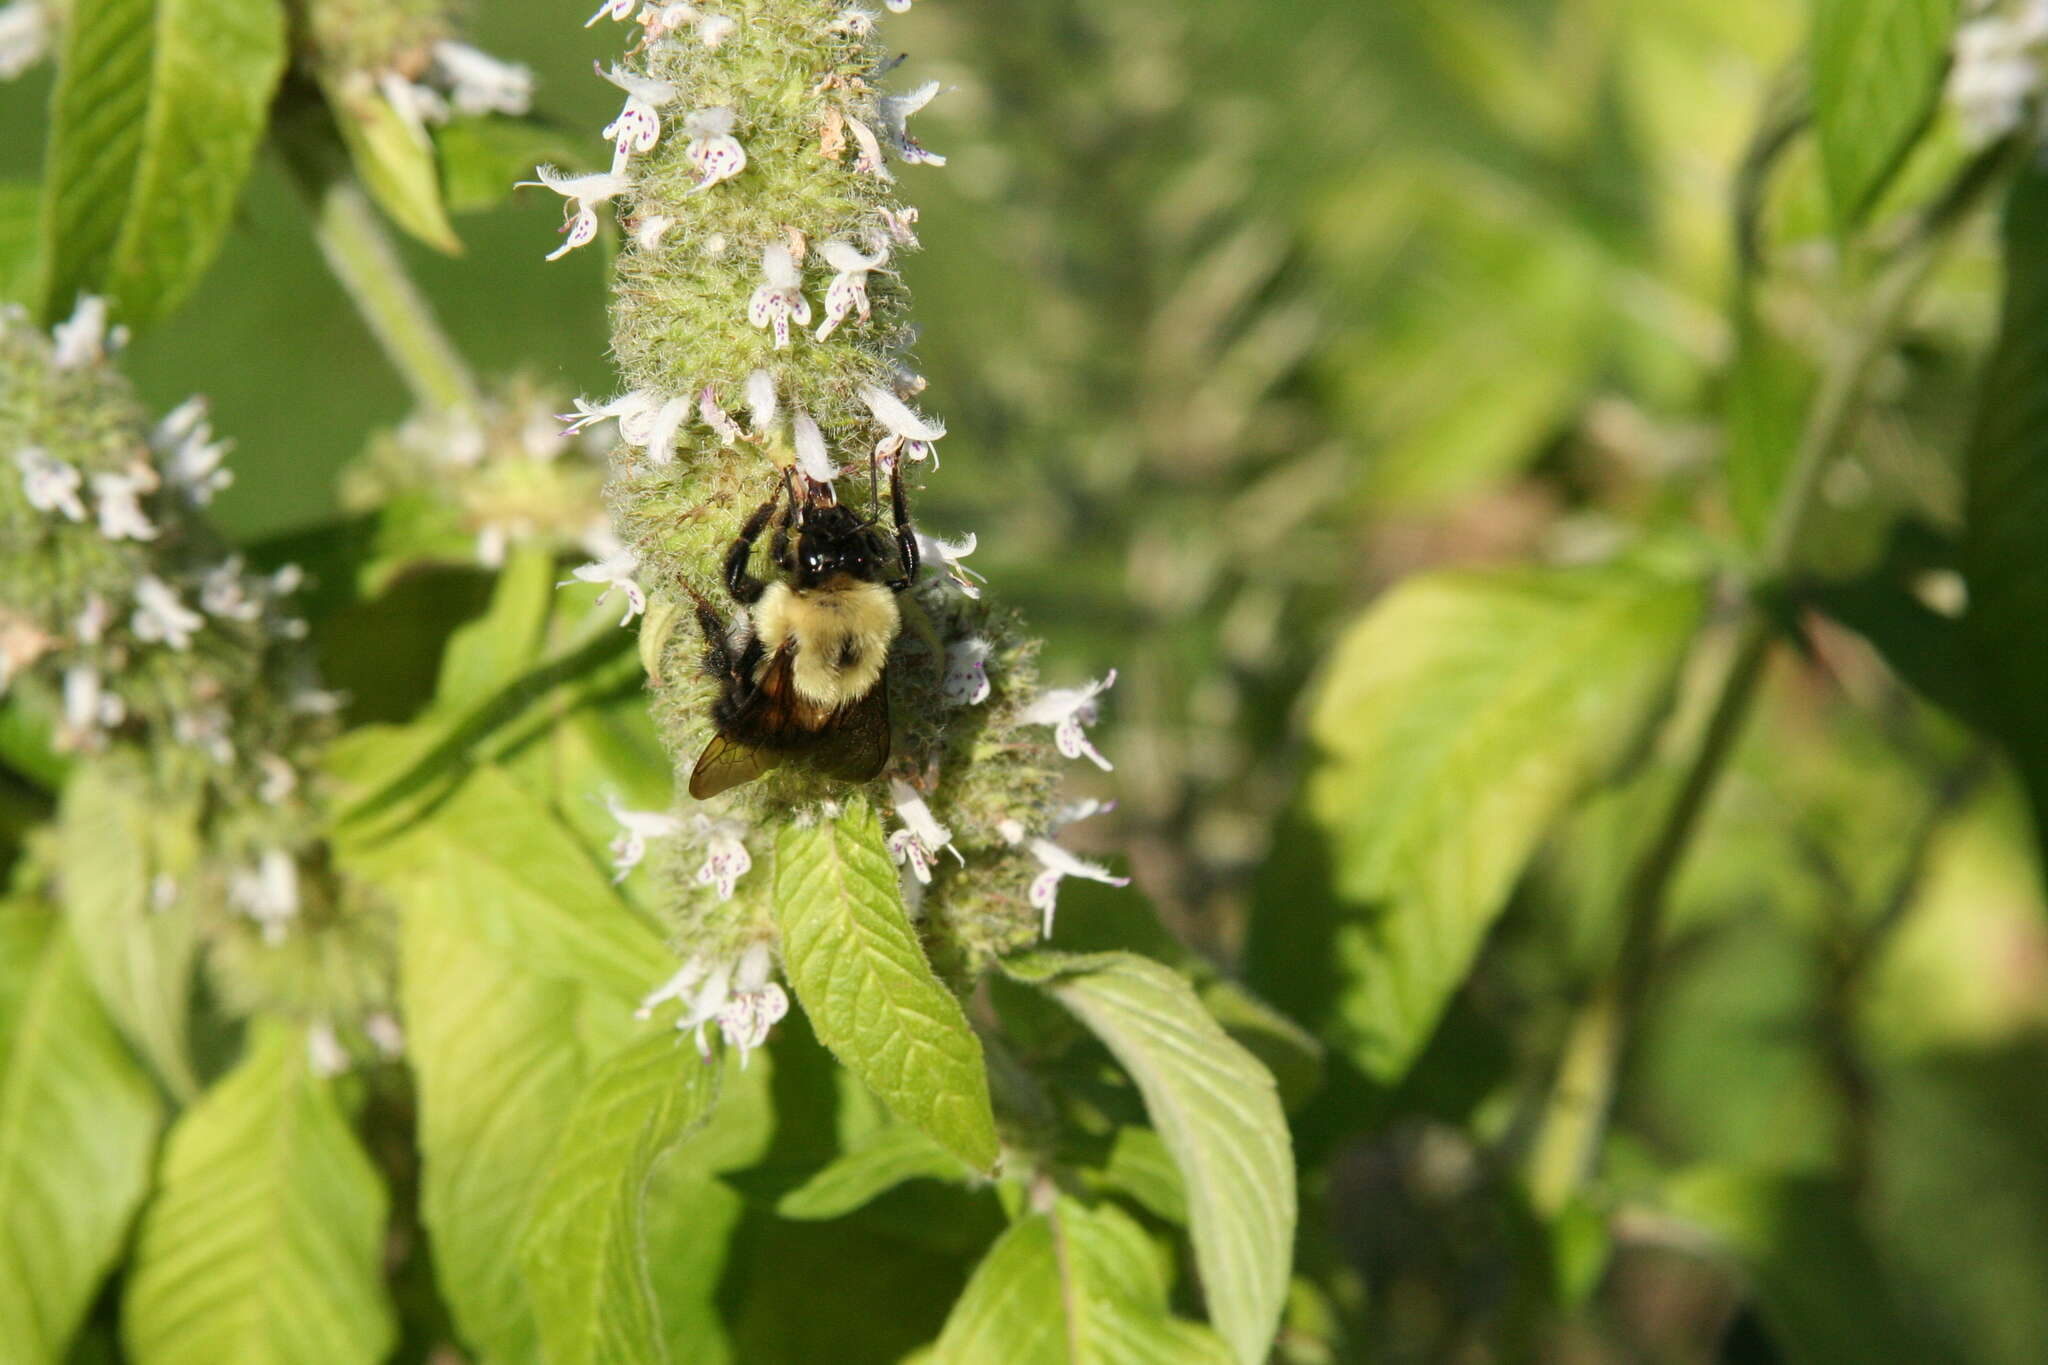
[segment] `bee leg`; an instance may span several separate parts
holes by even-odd
[[[751,605],[759,601],[768,586],[749,572],[748,563],[755,543],[777,508],[780,498],[779,492],[754,511],[729,549],[724,562],[724,582],[732,597],[743,605]]]
[[[785,575],[793,574],[795,567],[789,544],[789,536],[796,514],[796,503],[792,501],[778,521],[770,543],[771,562]]]
[[[728,624],[714,606],[700,594],[686,588],[694,600],[694,612],[704,643],[703,663],[705,670],[723,684],[733,681],[736,676]]]
[[[910,519],[900,465],[892,463],[891,476],[891,496],[902,575],[885,584],[893,591],[901,593],[915,581],[920,567],[920,555],[915,531]]]

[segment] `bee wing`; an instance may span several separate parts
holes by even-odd
[[[708,743],[693,769],[688,790],[694,799],[707,799],[752,780],[780,764],[783,755],[773,750],[764,749],[720,733]]]
[[[879,777],[889,757],[891,734],[885,673],[870,691],[840,709],[811,756],[812,765],[824,775],[844,781],[864,783]]]

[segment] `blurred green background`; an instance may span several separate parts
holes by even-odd
[[[902,171],[926,249],[902,263],[915,303],[926,406],[952,428],[917,510],[928,530],[981,535],[975,566],[1047,636],[1050,682],[1120,670],[1105,744],[1119,770],[1087,785],[1123,804],[1091,837],[1129,854],[1138,881],[1182,936],[1231,963],[1251,914],[1290,915],[1282,819],[1305,763],[1297,702],[1336,631],[1388,582],[1437,564],[1595,561],[1625,550],[1708,565],[1731,559],[1739,514],[1718,481],[1732,351],[1730,201],[1745,144],[1804,34],[1805,8],[1760,0],[1261,0],[922,0],[884,34],[950,89],[918,122],[949,167]],[[1614,1248],[1580,1224],[1527,1227],[1487,1162],[1540,1093],[1573,997],[1610,951],[1614,926],[1599,919],[1643,785],[1594,801],[1546,851],[1414,1077],[1390,1095],[1342,1073],[1297,1127],[1312,1197],[1304,1266],[1379,1360],[2039,1361],[2048,1357],[2048,940],[2026,818],[2007,778],[1848,631],[1816,623],[1810,657],[1778,672],[1675,896],[1674,935],[1610,1170]],[[221,514],[241,536],[273,536],[334,514],[334,475],[408,400],[312,248],[303,209],[274,162],[263,165],[227,247],[189,306],[134,346],[130,368],[156,408],[203,390],[238,447]],[[1827,491],[1828,521],[1810,559],[1844,582],[1870,566],[1901,517],[1940,531],[1957,518],[1957,437],[1993,312],[1994,258],[1981,241],[1948,268]],[[523,371],[570,394],[609,394],[601,252],[547,262],[559,201],[531,190],[460,221],[463,256],[406,255],[460,346],[483,372]],[[595,167],[618,95],[590,73],[621,39],[560,0],[472,6],[471,39],[538,74],[537,112],[582,140]],[[1795,377],[1824,343],[1849,280],[1829,247],[1810,151],[1796,147],[1771,188],[1769,308]],[[47,68],[0,90],[0,127],[39,128]],[[1748,1252],[1743,1271],[1668,1219],[1675,1207]],[[0,176],[34,174],[35,138],[0,143]],[[1845,946],[1881,919],[1881,947],[1848,967]],[[1911,1338],[1873,1339],[1904,1302]]]

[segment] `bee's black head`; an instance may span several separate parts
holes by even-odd
[[[839,575],[870,582],[882,581],[886,576],[886,548],[870,524],[844,506],[813,506],[807,511],[798,537],[794,562],[795,587],[813,588]]]

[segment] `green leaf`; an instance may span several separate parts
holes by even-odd
[[[156,799],[145,776],[135,766],[108,759],[82,767],[63,794],[58,835],[59,898],[87,972],[113,1018],[176,1094],[189,1097],[199,1089],[189,1061],[188,1020],[197,929],[190,899],[182,895],[169,905],[156,904],[158,876],[175,887],[192,855],[192,815]]]
[[[1963,564],[1970,599],[1964,623],[1977,668],[1978,696],[1990,725],[2018,765],[2032,799],[2037,830],[2048,830],[2048,709],[2040,706],[2039,685],[2048,675],[2048,558],[2041,553],[2041,529],[2048,514],[2048,242],[2038,230],[2048,207],[2048,171],[2028,160],[2019,171],[2004,214],[2006,281],[2000,334],[1983,379],[1980,402],[1966,456]]]
[[[372,847],[344,846],[340,853],[351,872],[384,884],[410,913],[438,915],[531,974],[587,985],[617,1007],[628,1007],[674,972],[674,959],[657,934],[628,909],[574,837],[545,805],[498,768],[482,767],[406,835]]]
[[[1083,1177],[1093,1189],[1124,1194],[1161,1219],[1185,1228],[1189,1221],[1185,1181],[1160,1136],[1149,1128],[1125,1125],[1117,1128],[1107,1157],[1100,1169],[1083,1171]]]
[[[619,1365],[658,1365],[668,1359],[659,1307],[653,1295],[646,1253],[648,1187],[659,1161],[707,1117],[716,1099],[720,1070],[697,1057],[674,1030],[660,1028],[599,1068],[570,1113],[518,1253],[549,1365],[615,1362]]]
[[[775,840],[774,908],[789,979],[820,1041],[903,1120],[920,1128],[979,1172],[992,1171],[999,1154],[982,1048],[957,1001],[935,976],[903,908],[897,876],[872,809],[857,800],[837,820],[822,820],[808,828],[780,827]]]
[[[170,1136],[157,1196],[145,1217],[123,1303],[123,1340],[130,1358],[143,1365],[377,1365],[396,1342],[393,1318],[381,1284],[387,1197],[377,1172],[360,1145],[330,1081],[312,1073],[302,1030],[266,1020],[253,1028],[250,1050],[241,1063],[178,1120]]]
[[[75,0],[67,16],[48,158],[51,190],[45,222],[46,310],[60,315],[80,291],[110,294],[123,318],[138,324],[160,319],[190,292],[219,249],[262,136],[286,56],[284,12],[277,0]]]
[[[162,1108],[156,1090],[106,1016],[59,921],[22,902],[0,904],[0,1364],[41,1365],[62,1360],[99,1284],[119,1253],[147,1186]]]
[[[726,1183],[705,1173],[697,1156],[702,1134],[657,1168],[647,1193],[645,1238],[650,1282],[659,1309],[670,1365],[728,1365],[737,1360],[718,1299],[739,1226],[746,1211],[745,1200]]]
[[[398,227],[426,245],[450,255],[461,254],[461,243],[447,217],[433,144],[423,130],[408,123],[368,78],[360,72],[345,80],[322,80],[322,87],[356,172],[373,199]]]
[[[1811,43],[1814,113],[1823,169],[1835,223],[1843,233],[1855,227],[1890,180],[1929,121],[1939,96],[1955,14],[1954,0],[1816,0]]]
[[[1179,1168],[1185,1185],[1191,1233],[1211,1320],[1240,1361],[1253,1365],[1266,1359],[1286,1296],[1296,1215],[1294,1172],[1289,1133],[1272,1077],[1254,1057],[1224,1034],[1183,979],[1157,962],[1121,952],[1086,955],[1036,953],[1004,962],[1011,976],[1041,985],[1097,1035],[1138,1085],[1154,1127]]]
[[[961,1181],[973,1175],[957,1157],[917,1128],[903,1124],[889,1124],[863,1135],[843,1154],[779,1200],[775,1209],[781,1217],[807,1221],[832,1219],[850,1213],[906,1181],[921,1178]]]
[[[512,555],[497,578],[486,614],[452,633],[444,653],[435,699],[436,706],[462,707],[476,704],[522,676],[541,656],[556,589],[553,555],[541,550],[527,547]]]
[[[1340,639],[1327,665],[1310,723],[1319,756],[1259,895],[1247,953],[1249,977],[1262,994],[1318,1029],[1372,1079],[1388,1084],[1402,1075],[1432,1033],[1539,840],[1586,787],[1618,764],[1660,712],[1702,600],[1697,588],[1626,568],[1491,573],[1447,572],[1413,578],[1384,597]],[[1299,885],[1304,865],[1318,872],[1316,883]]]
[[[1013,1224],[989,1251],[954,1308],[931,1357],[932,1365],[1127,1365],[1221,1365],[1233,1358],[1220,1340],[1201,1326],[1172,1317],[1167,1303],[1168,1281],[1161,1257],[1135,1222],[1112,1206],[1092,1208],[1060,1195],[1047,1211],[1033,1213]]]
[[[516,1257],[518,1238],[547,1172],[557,1138],[582,1086],[583,1056],[574,1028],[576,988],[518,968],[479,942],[457,914],[440,913],[433,902],[453,890],[446,881],[422,883],[406,905],[402,925],[401,984],[409,1061],[418,1091],[422,1218],[431,1237],[436,1278],[466,1345],[495,1365],[537,1361],[540,1343]]]
[[[45,322],[67,315],[78,295],[102,288],[131,200],[140,165],[152,95],[156,0],[78,0],[67,13],[50,111],[50,133],[44,160],[45,193],[42,226],[44,269],[41,309]]]
[[[1874,1249],[1858,1221],[1849,1192],[1819,1179],[1769,1176],[1727,1168],[1695,1168],[1676,1177],[1666,1188],[1665,1199],[1672,1211],[1706,1229],[1751,1274],[1770,1333],[1790,1365],[1832,1365],[1852,1361],[1862,1365],[1913,1365],[1945,1357],[1922,1339],[1889,1291]]]
[[[41,232],[42,192],[37,184],[21,181],[0,181],[0,302],[36,303],[41,270]]]

